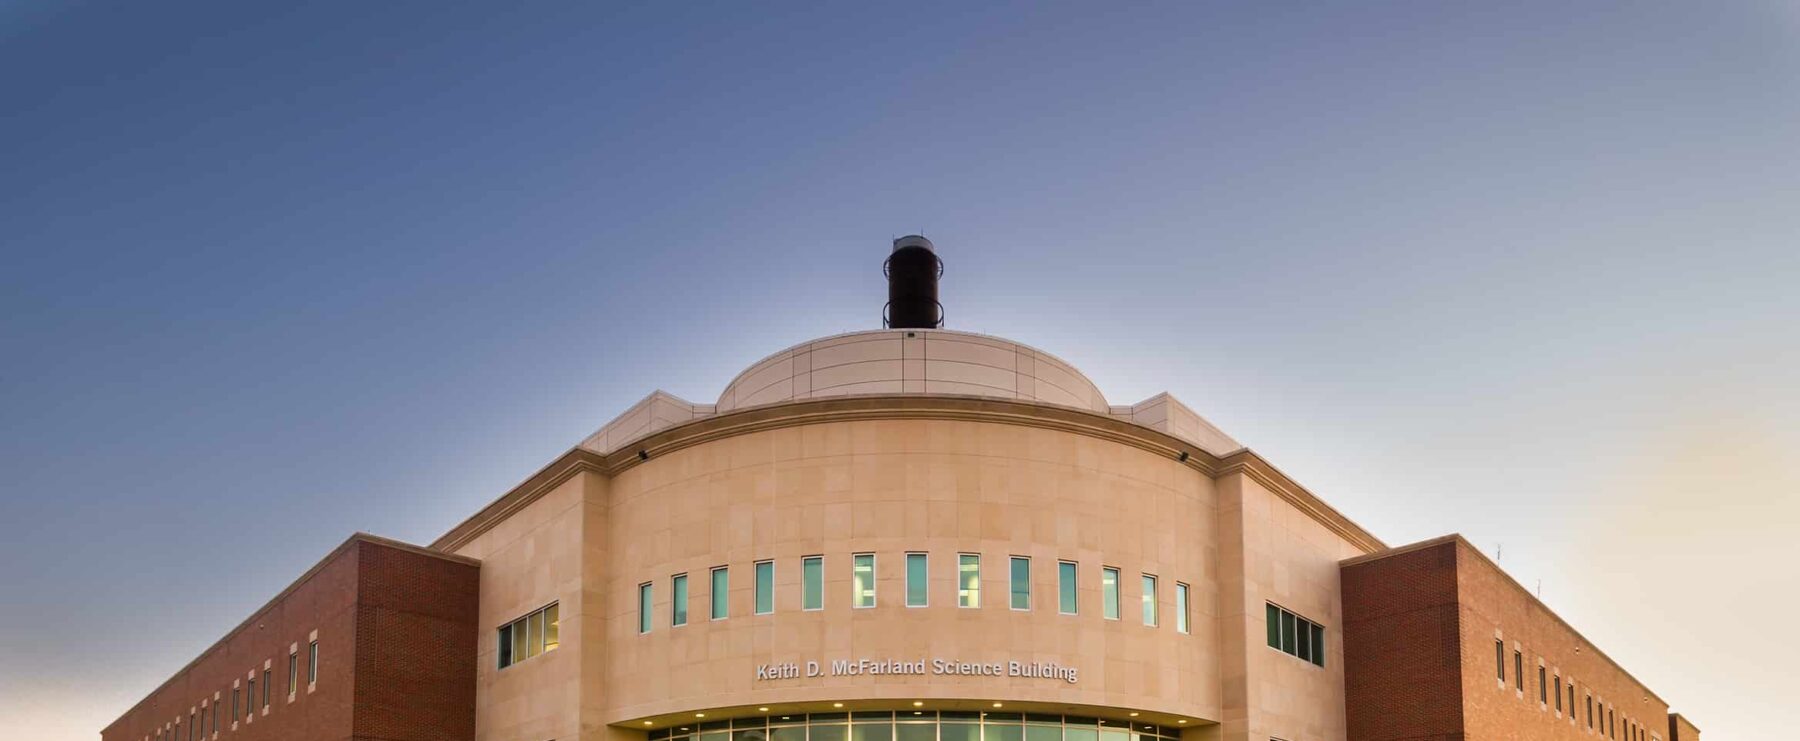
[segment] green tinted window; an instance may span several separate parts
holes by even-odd
[[[1058,576],[1059,610],[1062,614],[1077,615],[1078,609],[1077,575],[1078,571],[1077,564],[1065,561],[1058,564]]]
[[[688,576],[683,574],[672,577],[672,601],[671,626],[681,626],[687,624],[688,590]]]
[[[815,610],[822,609],[823,590],[822,581],[823,574],[822,557],[813,556],[803,559],[803,610]]]
[[[1107,567],[1102,569],[1103,618],[1114,620],[1119,619],[1119,569]]]
[[[928,602],[928,559],[926,554],[920,553],[907,553],[906,558],[906,605],[910,607],[926,606]]]
[[[1010,603],[1011,608],[1017,610],[1028,610],[1030,606],[1030,558],[1014,556],[1010,560],[1010,576],[1009,581]]]
[[[875,562],[875,556],[871,554],[855,554],[853,558],[853,572],[852,576],[853,596],[853,606],[859,608],[872,607],[876,605]]]
[[[728,615],[729,577],[729,569],[725,567],[719,567],[711,571],[710,603],[711,607],[710,616],[713,620],[725,619]]]
[[[1266,621],[1267,643],[1269,647],[1279,649],[1281,645],[1280,640],[1280,609],[1269,603],[1266,607]]]
[[[770,561],[762,561],[754,564],[754,595],[755,601],[754,610],[755,614],[768,614],[773,612],[774,604],[774,563]]]

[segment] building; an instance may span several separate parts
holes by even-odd
[[[358,739],[408,741],[1386,741],[1404,739],[1579,739],[1689,741],[1699,735],[1670,707],[1457,536],[1392,549],[1168,394],[1114,406],[1072,365],[1016,341],[943,329],[936,291],[942,263],[922,236],[895,241],[885,328],[803,342],[752,364],[707,405],[656,392],[426,547],[357,535],[103,731],[103,741]]]

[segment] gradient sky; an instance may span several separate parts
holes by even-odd
[[[949,326],[1023,340],[1072,361],[1119,404],[1168,390],[1393,545],[1461,531],[1717,741],[1791,736],[1800,576],[1800,6],[1790,2],[1171,4],[994,6],[524,3],[115,3],[0,0],[0,596],[0,713],[10,738],[86,740],[356,529],[426,543],[656,388],[709,403],[737,371],[770,352],[819,335],[878,326],[888,239],[921,229],[940,246]]]

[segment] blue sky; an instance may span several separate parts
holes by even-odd
[[[1800,607],[1793,528],[1800,523],[1800,331],[1800,6],[1778,2],[1663,3],[983,5],[598,4],[455,7],[441,3],[0,3],[0,497],[0,715],[35,739],[87,738],[355,529],[427,542],[657,387],[705,403],[740,369],[771,351],[818,335],[877,326],[883,288],[878,266],[891,236],[924,230],[945,254],[948,324],[1035,344],[1084,368],[1115,404],[1169,390],[1392,544],[1461,531],[1488,552],[1713,737],[1780,737],[1800,649],[1776,628]]]

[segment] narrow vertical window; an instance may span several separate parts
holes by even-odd
[[[549,652],[556,649],[560,646],[560,616],[559,603],[553,603],[544,609],[544,652]]]
[[[1324,631],[1323,627],[1315,623],[1311,625],[1313,653],[1311,659],[1313,664],[1320,667],[1325,666],[1325,648]]]
[[[317,683],[318,677],[319,653],[319,644],[317,640],[313,640],[309,642],[308,653],[308,684],[313,685]]]
[[[1593,699],[1590,693],[1585,698],[1587,724],[1590,728],[1594,728],[1594,720]]]
[[[1296,616],[1284,610],[1281,614],[1282,648],[1284,652],[1298,656],[1298,648]]]
[[[1179,633],[1186,634],[1190,633],[1189,618],[1189,585],[1177,581],[1176,588],[1176,628]]]
[[[270,704],[270,688],[272,684],[272,670],[266,667],[263,672],[261,707],[266,710]]]
[[[1141,578],[1141,586],[1142,614],[1144,625],[1153,627],[1158,625],[1157,578],[1152,575],[1144,574]]]
[[[964,608],[980,608],[980,556],[976,554],[960,554],[958,566],[958,606]]]
[[[526,637],[526,649],[524,656],[528,658],[537,656],[542,653],[543,625],[543,615],[535,612],[525,618],[523,627]],[[515,635],[520,631],[515,628]]]
[[[1102,578],[1103,618],[1110,620],[1119,620],[1119,569],[1105,566],[1102,570]]]
[[[241,688],[234,687],[232,691],[232,702],[231,706],[234,723],[237,721],[241,708],[240,698],[241,696]]]
[[[818,556],[804,558],[802,564],[803,610],[820,610],[823,606],[823,574],[822,557]]]
[[[1281,610],[1272,604],[1265,604],[1265,622],[1267,637],[1267,643],[1270,648],[1281,649],[1280,632],[1280,616]]]
[[[1515,683],[1518,690],[1522,692],[1525,685],[1522,658],[1522,652],[1515,650],[1513,654]]]
[[[929,574],[927,553],[906,553],[905,558],[905,604],[909,607],[922,607],[928,605],[928,580]]]
[[[1552,688],[1555,698],[1556,710],[1560,713],[1564,708],[1560,675],[1554,675]]]
[[[1311,627],[1310,621],[1296,616],[1295,625],[1296,649],[1291,653],[1302,660],[1310,661],[1312,656]]]
[[[1575,699],[1575,685],[1572,679],[1567,685],[1568,707],[1568,712],[1572,721],[1574,712],[1576,706]]]
[[[759,615],[770,614],[774,611],[774,562],[766,560],[755,563],[754,568],[754,612]]]
[[[288,666],[288,694],[291,698],[297,694],[298,670],[298,655],[297,651],[290,650]]]
[[[717,567],[711,570],[710,603],[710,617],[714,620],[726,619],[728,615],[729,573],[728,567]]]
[[[852,578],[853,600],[852,605],[856,608],[865,608],[874,607],[876,603],[875,562],[874,554],[864,553],[853,555],[853,569]]]
[[[1548,700],[1548,686],[1546,682],[1546,669],[1542,666],[1538,666],[1538,684],[1540,691],[1540,704],[1547,704]]]
[[[191,709],[188,719],[187,728],[188,728],[187,737],[188,741],[192,741],[195,737],[196,715]]]
[[[1058,585],[1059,613],[1069,615],[1074,615],[1078,613],[1078,566],[1075,562],[1061,561],[1058,565]]]
[[[247,684],[246,701],[244,709],[244,716],[247,718],[252,717],[257,695],[256,684],[256,680],[252,677],[247,680]]]
[[[1498,638],[1495,643],[1497,677],[1503,684],[1506,678],[1504,656],[1504,641]]]
[[[688,576],[684,574],[679,574],[672,577],[671,590],[671,627],[678,627],[683,626],[687,623],[688,613]]]
[[[1010,608],[1016,610],[1029,610],[1031,601],[1030,582],[1030,561],[1029,557],[1013,556],[1010,560],[1009,589],[1010,597]]]
[[[640,634],[646,634],[651,632],[652,624],[653,596],[653,585],[647,582],[639,585],[638,590],[638,629]]]

